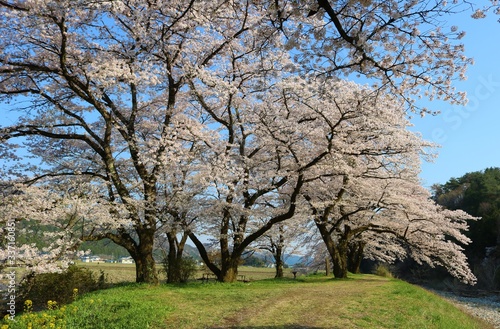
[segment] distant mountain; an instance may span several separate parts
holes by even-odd
[[[123,257],[130,256],[127,250],[108,239],[104,239],[97,241],[90,241],[82,243],[79,249],[83,251],[90,250],[92,255],[104,255],[112,257],[113,259],[117,259]]]
[[[291,254],[293,255],[286,255],[285,258],[285,263],[290,266],[292,266],[303,261],[303,257],[301,256],[295,255]]]

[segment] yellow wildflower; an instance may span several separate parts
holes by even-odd
[[[24,302],[24,311],[27,313],[31,313],[33,305],[33,302],[29,299]]]
[[[49,300],[47,303],[47,307],[49,310],[53,310],[57,308],[57,306],[58,306],[56,301]]]

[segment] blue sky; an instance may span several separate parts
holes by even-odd
[[[491,14],[486,19],[473,20],[468,13],[455,16],[448,20],[450,25],[456,25],[467,33],[462,40],[465,46],[467,56],[474,58],[475,64],[469,67],[467,74],[468,80],[456,83],[457,89],[467,92],[469,103],[465,106],[453,106],[441,103],[433,102],[424,104],[430,109],[439,109],[442,113],[436,116],[427,116],[422,119],[417,116],[411,121],[415,126],[412,130],[421,132],[424,138],[442,145],[438,151],[439,157],[432,163],[423,163],[421,175],[423,186],[428,187],[435,183],[444,183],[452,177],[459,177],[468,172],[476,171],[491,167],[500,167],[500,28],[497,16]]]

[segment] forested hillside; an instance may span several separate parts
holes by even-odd
[[[500,251],[498,247],[500,240],[500,168],[496,167],[475,172],[467,173],[458,178],[452,178],[444,184],[437,184],[432,187],[433,191],[433,197],[436,202],[452,210],[461,209],[474,216],[481,217],[479,221],[469,221],[470,228],[467,234],[471,239],[473,243],[465,247],[465,252],[468,257],[472,267],[475,271],[479,279],[483,279],[483,286],[489,284],[485,280],[494,280],[489,283],[498,289],[500,282],[500,274],[498,270],[499,266],[496,260],[500,258]]]

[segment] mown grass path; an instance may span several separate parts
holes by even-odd
[[[434,295],[426,291],[397,280],[390,280],[373,276],[362,276],[354,279],[339,281],[320,279],[307,281],[302,284],[288,286],[269,290],[269,294],[256,303],[243,308],[226,318],[215,328],[401,328],[485,328],[489,326],[477,322]]]

